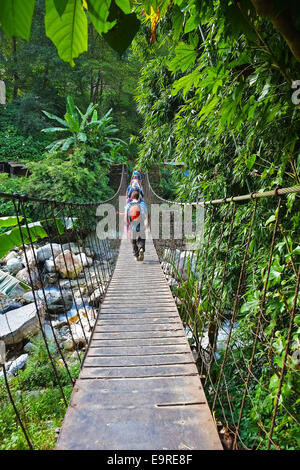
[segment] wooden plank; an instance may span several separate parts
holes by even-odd
[[[91,357],[88,355],[85,360],[84,365],[86,367],[114,367],[119,368],[127,366],[155,366],[160,365],[179,364],[194,363],[193,358],[190,353],[178,355],[174,354],[158,355],[122,357]]]
[[[132,325],[130,324],[139,325],[163,323],[178,323],[178,316],[170,317],[156,317],[158,316],[152,317],[144,317],[140,318],[138,317],[132,318],[132,316],[126,318],[110,316],[110,318],[100,318],[96,321],[98,325],[104,325],[108,324],[113,325]]]
[[[114,339],[112,338],[123,339],[130,338],[130,339],[155,338],[167,337],[172,338],[179,337],[186,338],[185,333],[181,330],[172,331],[168,330],[147,332],[143,331],[111,332],[104,332],[100,330],[95,330],[93,338],[97,339]]]
[[[154,345],[150,346],[141,346],[111,347],[96,345],[95,346],[92,344],[89,349],[90,355],[105,356],[113,356],[118,355],[122,356],[143,355],[150,355],[161,354],[174,353],[174,354],[190,352],[190,349],[188,345],[170,345],[158,346]]]
[[[143,332],[150,331],[148,332],[157,331],[165,331],[163,330],[172,331],[182,331],[182,325],[178,322],[176,323],[171,323],[151,324],[137,325],[139,324],[125,325],[108,325],[110,324],[100,325],[97,323],[95,330],[95,332],[121,332],[119,333],[126,332]]]
[[[175,377],[135,378],[129,381],[123,380],[79,380],[74,390],[74,403],[90,403],[90,406],[95,408],[139,406],[146,406],[150,403],[156,406],[169,404],[173,405],[186,403],[205,402],[206,400],[199,378],[195,376],[179,376]]]
[[[193,375],[197,376],[198,374],[194,363],[190,363],[186,364],[155,365],[126,367],[89,367],[85,365],[80,375],[80,379],[87,378],[129,378],[136,377],[134,378],[145,377],[178,376]]]
[[[138,307],[134,306],[134,307],[111,306],[107,307],[103,305],[101,308],[100,313],[101,315],[101,312],[106,313],[118,313],[116,314],[123,313],[164,313],[173,312],[177,313],[177,311],[176,306],[168,306],[166,305],[162,307]]]
[[[191,450],[195,449],[202,450],[221,450],[221,445],[212,420],[208,418],[206,405],[201,404],[195,405],[160,407],[151,406],[137,407],[117,407],[113,409],[100,409],[96,406],[91,407],[89,403],[75,402],[73,406],[69,407],[63,432],[61,432],[56,449],[83,450],[93,450],[97,449],[108,450],[116,449],[121,450]]]
[[[165,338],[167,337],[153,338],[154,337],[148,338],[134,338],[136,346],[147,346],[158,345],[162,346],[167,345],[174,345],[178,344],[182,345],[186,345],[186,340],[184,336],[180,336],[176,337],[171,337]],[[112,339],[107,339],[104,335],[104,338],[98,338],[99,334],[95,334],[95,337],[93,337],[93,345],[104,346],[109,346],[113,347],[120,346],[129,346],[132,344],[133,338],[121,339],[116,338]]]

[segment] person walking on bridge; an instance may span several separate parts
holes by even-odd
[[[127,228],[132,245],[133,249],[133,255],[137,261],[143,261],[144,257],[146,233],[145,232],[148,227],[148,209],[146,203],[141,199],[139,190],[134,190],[131,195],[131,202],[128,203],[125,208],[125,224]]]

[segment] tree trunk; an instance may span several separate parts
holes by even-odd
[[[18,95],[18,82],[19,78],[17,70],[17,50],[16,37],[13,37],[12,39],[13,55],[14,67],[13,76],[14,80],[13,91],[13,98],[16,99]]]
[[[90,86],[90,102],[93,102],[94,90],[94,82],[93,73],[93,69],[91,69]]]
[[[47,84],[48,79],[49,67],[49,63],[46,63],[45,68],[44,66],[43,81],[43,89],[45,89]]]
[[[258,15],[270,19],[274,26],[277,31],[282,35],[289,47],[292,53],[298,62],[300,62],[300,31],[296,29],[292,18],[290,14],[287,10],[280,12],[279,13],[276,7],[276,2],[273,0],[251,0],[255,8]]]

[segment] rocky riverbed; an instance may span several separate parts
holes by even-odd
[[[26,252],[19,248],[15,248],[0,261],[0,274],[7,273],[15,278],[31,287],[28,291],[19,285],[15,286],[7,296],[0,293],[0,340],[5,342],[7,353],[7,361],[5,365],[8,376],[12,376],[20,369],[24,368],[32,350],[31,337],[41,333],[41,327],[48,342],[53,344],[58,343],[59,347],[67,351],[85,348],[89,340],[96,318],[98,308],[104,296],[106,286],[109,281],[112,267],[117,257],[118,250],[95,243],[93,236],[89,236],[83,246],[72,242],[61,245],[56,243],[36,244],[32,247],[27,247]]]

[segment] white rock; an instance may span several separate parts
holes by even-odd
[[[23,347],[25,348],[23,348],[26,353],[30,353],[33,349],[34,345],[30,342],[29,342]]]
[[[64,291],[63,290],[61,295],[59,289],[48,287],[38,290],[34,292],[35,298],[44,304],[46,308],[49,313],[57,314],[62,312],[67,311],[71,308],[73,303],[73,299],[72,294]],[[31,291],[23,294],[23,299],[27,302],[33,302],[34,300],[33,292]]]
[[[39,262],[42,262],[54,257],[58,256],[62,251],[62,249],[61,245],[54,243],[51,244],[49,243],[41,247],[37,250],[37,257]]]
[[[21,260],[22,264],[27,267],[27,263],[28,261],[28,266],[33,269],[36,265],[35,258],[37,258],[37,250],[36,248],[32,249],[32,247],[28,247],[30,248],[27,248],[25,253],[23,253]],[[27,256],[27,260],[26,262],[26,258]],[[26,252],[26,257],[25,255]]]
[[[13,250],[14,251],[9,252],[1,261],[5,263],[7,263],[10,259],[18,257],[17,256],[17,252]]]
[[[71,250],[74,254],[78,254],[82,249],[78,247],[78,245],[73,242],[69,242],[71,243],[66,243],[62,245],[62,247],[63,251],[67,250]]]
[[[54,342],[54,336],[50,325],[46,324],[43,325],[43,330],[47,339],[48,342]]]
[[[19,258],[13,257],[11,257],[7,262],[7,267],[10,274],[14,275],[18,273],[19,271],[23,269],[23,265]]]
[[[92,258],[88,257],[85,253],[81,252],[81,253],[77,255],[77,259],[82,263],[83,267],[92,266],[93,262]]]
[[[26,267],[22,269],[16,274],[16,278],[23,282],[34,289],[38,289],[41,288],[42,284],[40,277],[39,272],[37,268],[31,265],[30,270],[30,275],[28,270]]]
[[[52,273],[55,272],[55,265],[53,259],[54,258],[50,258],[45,261],[45,268],[48,273]]]
[[[31,303],[22,307],[8,312],[0,316],[0,339],[4,341],[8,345],[12,345],[17,343],[21,341],[25,338],[37,332],[40,326],[36,308],[34,303]],[[44,318],[44,308],[40,303],[39,308],[39,314],[43,324]]]
[[[18,370],[23,368],[25,365],[28,359],[28,354],[23,354],[15,360],[13,362],[9,368],[8,372],[7,373],[8,376],[15,375]]]

